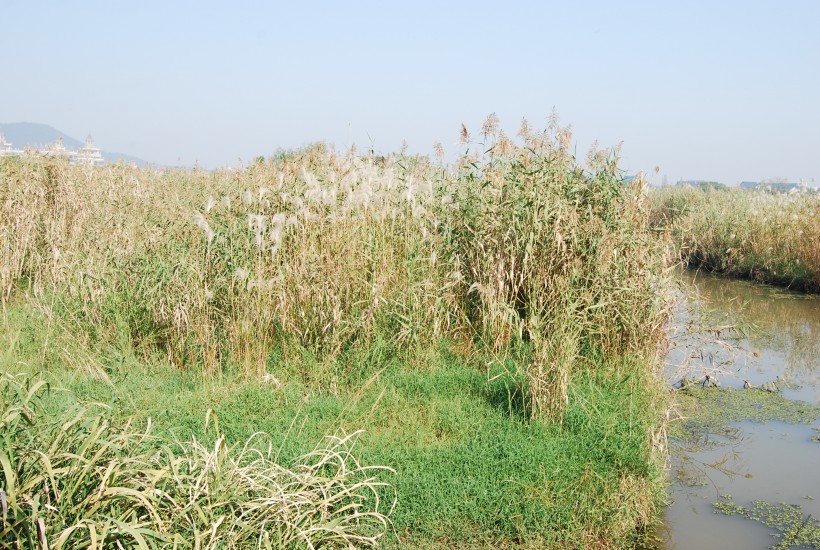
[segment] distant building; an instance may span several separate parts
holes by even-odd
[[[91,136],[89,134],[83,147],[77,150],[72,159],[74,163],[87,166],[98,166],[104,164],[104,160],[101,153],[100,149],[95,146]]]
[[[784,193],[796,192],[806,187],[805,184],[790,182],[762,182],[744,181],[740,183],[740,188],[748,190],[761,190]]]
[[[88,166],[98,166],[104,164],[104,160],[100,149],[96,147],[90,135],[87,138],[84,146],[75,151],[67,149],[64,144],[62,136],[53,143],[49,144],[44,148],[34,149],[28,148],[24,150],[14,149],[11,143],[7,142],[4,135],[0,132],[0,157],[20,156],[26,154],[38,154],[47,156],[68,158],[71,163]]]
[[[55,143],[47,145],[45,150],[40,152],[44,153],[46,156],[71,157],[71,153],[64,145],[63,141],[63,137],[59,137]]]
[[[22,154],[22,150],[13,149],[11,143],[7,142],[5,136],[0,132],[0,157],[17,156]]]
[[[789,182],[779,182],[775,183],[768,183],[764,185],[774,191],[783,192],[789,192],[793,190],[799,190],[801,186],[799,183]]]

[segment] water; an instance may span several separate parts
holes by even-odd
[[[737,431],[727,438],[716,434],[705,434],[700,444],[673,452],[672,469],[671,505],[666,509],[665,523],[659,534],[663,542],[659,547],[668,550],[724,548],[768,548],[780,541],[771,535],[774,530],[762,524],[739,517],[715,513],[712,503],[729,494],[737,505],[749,506],[754,500],[801,505],[803,513],[820,519],[820,444],[811,439],[820,434],[820,421],[809,425],[771,421],[764,423],[741,422],[731,425]],[[678,274],[689,310],[679,312],[676,323],[680,329],[675,339],[678,344],[670,354],[666,373],[672,384],[687,370],[692,376],[717,375],[723,387],[743,388],[744,380],[755,386],[773,381],[783,388],[784,398],[820,403],[820,297],[797,294],[782,290],[685,271]],[[697,335],[687,329],[688,323],[712,325],[713,331]]]

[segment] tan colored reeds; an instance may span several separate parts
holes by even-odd
[[[653,224],[660,229],[665,229],[672,238],[681,258],[691,265],[758,281],[778,284],[812,292],[820,291],[820,223],[820,194],[810,190],[786,194],[735,189],[666,188],[653,192]]]
[[[559,416],[572,369],[598,363],[601,356],[649,353],[662,338],[664,310],[660,256],[649,236],[641,186],[626,187],[618,176],[616,151],[593,151],[584,167],[572,156],[570,131],[554,122],[543,132],[526,131],[517,146],[491,117],[483,129],[484,144],[471,144],[465,128],[465,152],[451,168],[421,157],[342,154],[317,146],[238,169],[222,171],[138,169],[117,164],[88,170],[45,158],[4,159],[0,164],[0,234],[4,235],[0,272],[4,304],[17,292],[30,294],[57,323],[87,340],[131,347],[144,354],[163,353],[172,364],[213,374],[230,367],[241,367],[250,377],[263,375],[274,352],[287,359],[305,350],[324,360],[379,338],[404,351],[426,347],[445,337],[499,352],[525,344],[531,349],[530,389],[534,413]]]

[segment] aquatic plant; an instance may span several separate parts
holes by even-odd
[[[772,503],[760,500],[752,502],[750,506],[742,506],[735,503],[730,495],[723,495],[721,500],[712,505],[717,512],[731,516],[737,515],[760,523],[779,532],[771,535],[780,540],[769,548],[783,550],[795,547],[820,548],[820,520],[804,513],[799,505],[789,504],[784,502]]]
[[[671,434],[684,439],[698,438],[704,433],[732,434],[730,423],[743,421],[764,422],[775,420],[790,423],[802,423],[809,424],[820,418],[820,405],[786,398],[778,392],[766,391],[760,388],[745,389],[704,387],[700,384],[693,384],[676,391],[675,400],[681,422],[673,423]]]

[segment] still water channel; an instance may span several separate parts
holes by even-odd
[[[744,421],[731,423],[731,435],[703,433],[697,444],[673,445],[670,499],[660,537],[660,548],[671,550],[726,548],[762,549],[771,547],[781,540],[771,535],[776,531],[760,523],[741,517],[716,513],[713,504],[730,494],[734,503],[744,506],[760,500],[799,506],[807,520],[820,517],[820,420],[812,423],[792,424],[776,420],[759,423]],[[760,391],[763,385],[774,381],[784,398],[820,404],[820,297],[799,294],[746,282],[729,280],[690,271],[678,273],[683,301],[687,305],[677,314],[675,343],[665,369],[670,384],[678,384],[685,373],[701,379],[708,373],[719,378],[722,388],[731,387],[743,392],[744,381],[755,387],[744,391]],[[695,330],[697,325],[713,328],[706,332]]]

